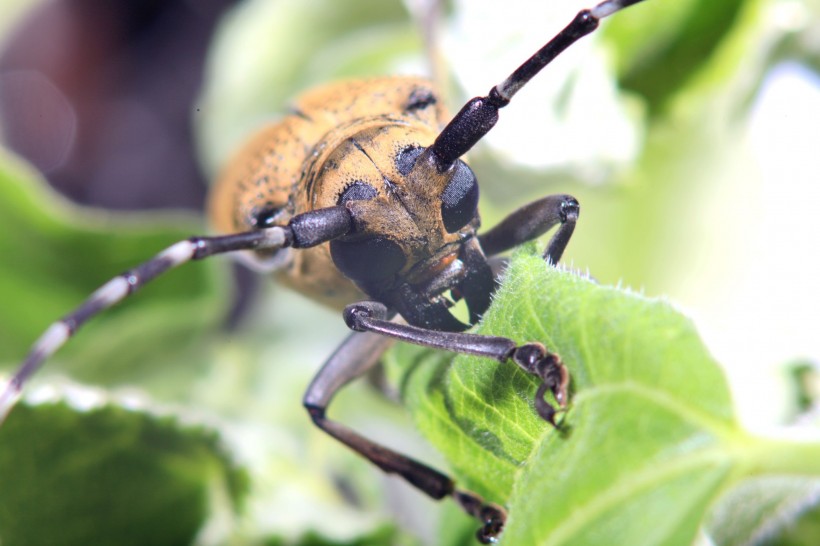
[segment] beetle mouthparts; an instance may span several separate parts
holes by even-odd
[[[466,273],[465,267],[462,261],[457,258],[457,253],[453,252],[438,259],[420,269],[417,274],[413,276],[412,284],[417,292],[431,298],[440,294],[453,287],[461,281]]]

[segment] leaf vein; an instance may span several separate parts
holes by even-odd
[[[724,439],[732,439],[737,436],[737,430],[715,417],[698,410],[691,405],[687,404],[665,391],[650,388],[646,385],[633,381],[622,381],[624,382],[596,385],[585,389],[575,395],[575,403],[616,392],[629,392],[642,397],[668,409],[672,412],[680,416],[685,420],[710,431],[717,437]]]

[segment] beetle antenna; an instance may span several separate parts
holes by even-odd
[[[504,80],[492,88],[487,96],[474,98],[468,101],[437,137],[430,149],[438,170],[442,172],[449,168],[457,159],[468,151],[491,130],[498,120],[498,110],[508,104],[516,93],[550,62],[571,45],[597,28],[601,19],[643,0],[605,0],[592,8],[580,11],[570,23]]]
[[[244,250],[274,250],[287,247],[302,248],[314,246],[345,234],[351,229],[351,215],[342,205],[310,211],[293,217],[287,226],[277,226],[229,235],[206,237],[195,237],[175,243],[147,261],[108,281],[94,292],[76,309],[50,326],[33,345],[25,359],[0,394],[0,424],[19,398],[26,383],[32,375],[38,371],[46,359],[55,353],[85,323],[91,318],[115,305],[155,278],[182,264],[215,255]]]
[[[108,281],[93,293],[76,309],[61,319],[51,324],[31,348],[26,358],[0,394],[0,424],[22,394],[23,387],[30,377],[39,370],[45,360],[56,352],[87,321],[101,312],[115,305],[158,276],[184,263],[216,254],[246,249],[279,248],[287,245],[287,233],[283,227],[273,227],[268,229],[218,237],[195,237],[175,243],[147,261]]]

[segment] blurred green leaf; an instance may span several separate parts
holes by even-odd
[[[815,497],[813,508],[801,516],[797,521],[787,522],[785,528],[779,529],[780,533],[775,535],[763,543],[767,546],[810,546],[816,544],[820,541],[820,504]]]
[[[445,354],[401,347],[393,353],[390,370],[421,430],[442,451],[465,484],[492,500],[509,506],[509,521],[502,541],[508,544],[691,544],[703,522],[708,508],[723,491],[744,476],[783,473],[820,478],[820,443],[792,444],[752,438],[737,425],[724,375],[703,346],[690,322],[665,302],[598,285],[586,279],[547,267],[539,256],[518,253],[478,332],[507,336],[519,342],[539,340],[562,356],[572,375],[573,397],[565,421],[569,431],[563,436],[541,420],[531,406],[537,382],[513,366],[471,357],[452,358]]]
[[[627,90],[639,93],[646,101],[650,112],[657,114],[666,104],[670,97],[686,87],[690,78],[701,68],[709,63],[711,55],[734,29],[743,8],[750,3],[745,0],[725,0],[717,3],[706,0],[691,0],[682,2],[645,2],[639,9],[631,10],[630,16],[613,18],[606,26],[605,32],[611,40],[612,47],[619,51],[620,73],[620,84]]]
[[[19,405],[0,429],[0,532],[4,544],[14,545],[161,544],[190,544],[213,510],[212,498],[227,499],[229,511],[237,511],[247,490],[247,476],[236,468],[219,444],[214,432],[201,427],[183,426],[174,418],[157,417],[111,405],[80,412],[64,403],[48,403],[35,406]]]
[[[707,528],[716,544],[723,546],[738,546],[755,544],[802,545],[806,546],[816,544],[820,537],[820,478],[808,479],[804,477],[782,476],[769,476],[745,481],[720,500],[708,521]]]
[[[213,175],[241,142],[255,129],[286,112],[288,103],[309,87],[344,78],[384,75],[394,72],[401,59],[409,57],[417,58],[421,47],[421,39],[409,20],[403,5],[399,1],[369,0],[342,3],[329,0],[286,1],[250,0],[241,4],[223,21],[215,38],[209,59],[208,72],[196,119],[201,156],[208,171]]]

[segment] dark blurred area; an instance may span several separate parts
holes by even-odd
[[[4,144],[37,166],[56,189],[77,202],[114,209],[187,208],[201,210],[207,188],[194,153],[191,118],[201,81],[207,47],[219,17],[235,0],[48,0],[31,10],[10,33],[0,53],[0,125]]]

